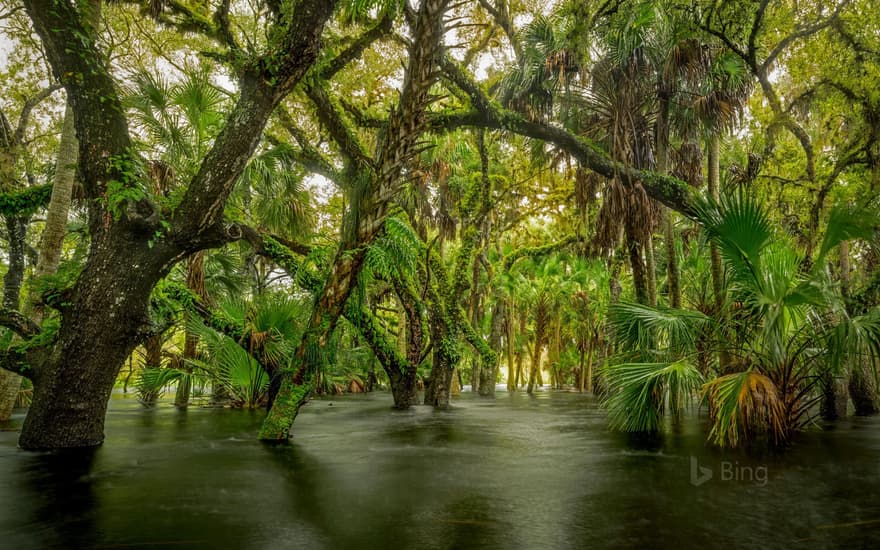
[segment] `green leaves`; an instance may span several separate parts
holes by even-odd
[[[692,400],[702,381],[699,371],[689,362],[683,360],[670,363],[629,363],[614,365],[606,365],[602,370],[608,385],[608,391],[604,404],[608,411],[611,428],[631,432],[657,432],[661,429],[664,409],[668,408],[674,415],[679,415]]]
[[[696,217],[710,238],[717,243],[735,278],[742,280],[754,279],[761,268],[761,253],[770,241],[773,235],[772,225],[765,209],[751,196],[740,189],[736,193],[723,195],[718,203],[710,199],[696,200],[695,209]]]
[[[862,239],[869,240],[873,238],[876,230],[880,227],[880,217],[875,209],[867,207],[860,207],[843,204],[838,204],[830,211],[826,230],[813,269],[820,269],[824,267],[827,254],[842,242],[854,239]]]
[[[659,307],[652,307],[636,303],[621,302],[609,305],[608,318],[611,331],[619,345],[626,350],[637,350],[646,351],[664,349],[671,360],[694,351],[700,331],[711,323],[711,319],[700,312]]]

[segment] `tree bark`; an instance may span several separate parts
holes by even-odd
[[[108,62],[89,33],[87,20],[80,5],[48,0],[25,0],[24,4],[43,45],[54,74],[65,87],[74,113],[79,149],[79,167],[88,204],[90,247],[85,265],[72,289],[63,291],[62,322],[54,344],[45,347],[45,360],[34,369],[34,398],[21,432],[20,445],[28,449],[93,446],[101,443],[107,402],[119,369],[132,349],[150,333],[149,298],[154,285],[181,259],[201,249],[218,246],[239,238],[229,233],[223,221],[223,207],[247,161],[255,149],[271,112],[302,78],[318,56],[322,29],[337,3],[333,1],[302,0],[296,4],[297,18],[278,21],[270,50],[240,72],[238,100],[170,220],[163,225],[160,211],[149,199],[133,173],[136,161],[125,112]],[[142,198],[118,198],[111,182]]]
[[[65,111],[63,125],[56,158],[54,179],[51,198],[46,215],[45,227],[42,236],[35,277],[39,277],[56,273],[63,248],[63,242],[66,236],[68,219],[75,179],[79,143],[77,142],[73,110],[68,102]],[[33,297],[33,301],[39,297]]]
[[[504,329],[507,314],[504,300],[500,297],[496,297],[495,304],[493,308],[490,331],[489,342],[489,346],[494,350],[500,350],[502,346],[502,332]],[[494,397],[498,370],[498,363],[496,359],[492,364],[485,364],[481,365],[480,378],[479,395],[486,397]]]
[[[511,303],[507,303],[506,308],[505,326],[506,330],[506,357],[508,369],[507,384],[507,391],[511,392],[516,390],[516,375],[514,351],[514,311]]]
[[[6,309],[19,310],[20,297],[25,268],[25,239],[28,219],[16,216],[9,216],[4,219],[9,243],[8,260],[8,267],[7,272],[4,276],[3,305]],[[22,383],[21,376],[0,368],[0,421],[7,420],[11,415]]]
[[[543,307],[539,306],[536,313],[535,328],[535,340],[527,390],[527,394],[533,394],[535,389],[536,384],[543,385],[538,379],[541,368],[541,357],[543,350],[544,340],[544,336],[546,328],[546,313]]]
[[[656,276],[656,270],[653,235],[649,234],[644,245],[645,251],[645,262],[647,289],[648,306],[656,307],[657,303]]]
[[[259,438],[266,441],[286,440],[300,408],[311,393],[314,374],[322,367],[324,347],[336,325],[362,266],[366,247],[371,244],[385,223],[390,202],[399,190],[403,165],[414,153],[424,125],[425,112],[431,99],[429,92],[436,79],[438,61],[442,53],[443,17],[449,0],[423,0],[415,19],[407,68],[397,109],[392,114],[379,146],[375,167],[358,167],[359,185],[365,185],[352,208],[354,216],[349,221],[326,283],[316,301],[309,323],[295,357],[297,368],[283,379],[279,393],[260,431]]]

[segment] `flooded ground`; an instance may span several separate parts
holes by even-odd
[[[880,419],[852,419],[805,435],[784,453],[723,452],[705,444],[705,430],[698,417],[658,441],[643,441],[607,431],[604,415],[592,397],[548,390],[535,397],[500,393],[494,402],[463,393],[451,411],[439,412],[420,406],[409,412],[393,412],[389,394],[356,395],[315,400],[302,410],[290,445],[266,446],[254,441],[263,414],[199,408],[180,413],[167,403],[146,411],[134,400],[112,399],[104,446],[92,452],[32,453],[15,448],[20,415],[0,429],[0,548],[307,548],[312,549],[678,547],[880,547]]]

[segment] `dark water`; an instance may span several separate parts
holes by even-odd
[[[718,451],[706,445],[698,418],[656,443],[637,441],[606,431],[604,416],[591,398],[575,394],[545,392],[534,398],[503,393],[492,403],[463,394],[453,411],[437,412],[421,407],[405,413],[390,411],[390,396],[383,394],[316,400],[304,408],[296,424],[296,437],[290,445],[269,447],[253,441],[262,415],[239,411],[194,409],[181,414],[167,404],[148,412],[132,401],[112,401],[105,446],[91,453],[38,454],[17,450],[15,431],[0,432],[0,547],[7,549],[46,548],[419,548],[750,547],[792,548],[880,546],[880,419],[854,419],[804,436],[786,453],[743,454]],[[695,472],[708,467],[714,478],[696,487],[690,479],[692,459]],[[22,422],[18,416],[3,428],[14,429]]]

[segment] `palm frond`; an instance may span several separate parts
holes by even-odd
[[[720,377],[703,385],[703,395],[708,399],[713,425],[709,435],[718,445],[735,447],[759,434],[766,432],[778,442],[784,441],[787,437],[784,406],[776,385],[766,376],[754,371],[746,371]]]
[[[603,405],[608,409],[610,426],[614,429],[631,432],[657,432],[661,429],[664,409],[668,408],[675,416],[679,415],[691,401],[702,381],[702,377],[698,370],[688,362],[683,360],[670,363],[629,363],[614,365],[607,365],[601,368],[609,388]]]

